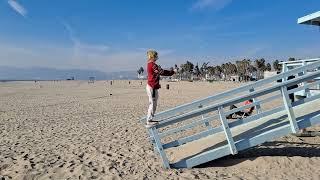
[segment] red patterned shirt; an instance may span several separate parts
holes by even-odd
[[[161,88],[159,81],[160,79],[160,75],[163,76],[172,76],[174,73],[173,69],[172,71],[164,70],[158,65],[153,61],[149,61],[147,65],[147,71],[148,75],[147,80],[147,84],[154,89],[158,89]]]

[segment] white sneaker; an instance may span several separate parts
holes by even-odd
[[[146,124],[146,128],[151,128],[159,123],[155,121],[147,121]]]

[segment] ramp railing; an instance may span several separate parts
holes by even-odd
[[[174,168],[187,167],[191,167],[231,154],[236,154],[241,150],[260,144],[273,138],[285,135],[289,133],[297,133],[300,129],[312,125],[312,122],[306,123],[301,121],[297,122],[293,108],[294,107],[320,98],[320,94],[308,97],[291,103],[290,96],[295,92],[305,90],[320,84],[320,81],[315,81],[311,83],[305,83],[320,76],[320,71],[316,71],[320,68],[320,61],[318,61],[274,76],[267,79],[262,80],[238,88],[187,104],[161,112],[155,115],[155,120],[161,120],[158,124],[148,129],[151,141],[161,158],[163,164],[165,168],[176,167]],[[288,129],[283,129],[271,130],[267,132],[268,136],[258,136],[252,139],[239,141],[234,139],[231,129],[250,122],[258,121],[262,118],[285,110],[289,122]],[[166,150],[183,145],[187,143],[201,139],[213,134],[224,133],[227,144],[217,147],[213,150],[201,153],[191,157],[188,157],[178,162],[170,163],[167,156]],[[236,113],[242,112],[251,107],[255,107],[256,113],[246,117],[242,117],[230,120],[226,118]],[[251,104],[241,105],[241,103],[250,99],[254,100]],[[280,100],[282,104],[278,105],[274,102]],[[289,76],[296,76],[295,78],[288,80]],[[233,105],[236,105],[233,110],[228,108]],[[300,74],[307,71],[311,72],[307,74]],[[271,108],[266,108],[268,103]],[[145,118],[140,120],[144,122]]]
[[[287,77],[301,73],[305,72],[307,68],[305,69],[300,67],[295,69],[294,69],[289,72],[282,73],[277,75],[270,78],[261,80],[254,83],[239,87],[240,88],[230,90],[226,92],[210,96],[203,99],[201,99],[182,105],[163,111],[155,114],[154,119],[159,121],[182,114],[191,110],[203,107],[229,97],[235,94],[239,94],[240,92],[249,91],[255,91],[256,88],[260,88],[260,87],[269,83],[276,82],[277,80],[281,80],[286,78]],[[320,58],[316,58],[314,59],[309,59],[309,61],[307,65],[310,65],[307,67],[310,67],[311,62],[315,62],[320,61]],[[147,117],[143,117],[140,121],[145,122]]]

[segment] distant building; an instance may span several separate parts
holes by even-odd
[[[73,77],[69,78],[65,79],[67,80],[75,80],[75,78]]]
[[[267,78],[277,75],[277,72],[275,71],[265,71],[264,74],[264,78]]]
[[[89,77],[89,79],[88,83],[94,83],[95,81],[95,77]]]
[[[236,82],[240,82],[240,77],[237,75],[232,75],[234,76],[230,76],[230,81]]]
[[[142,80],[147,78],[146,77],[146,76],[138,74],[138,79]]]

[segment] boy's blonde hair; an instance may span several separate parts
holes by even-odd
[[[158,58],[158,53],[154,50],[148,50],[147,53],[148,60],[153,59],[157,60]]]

